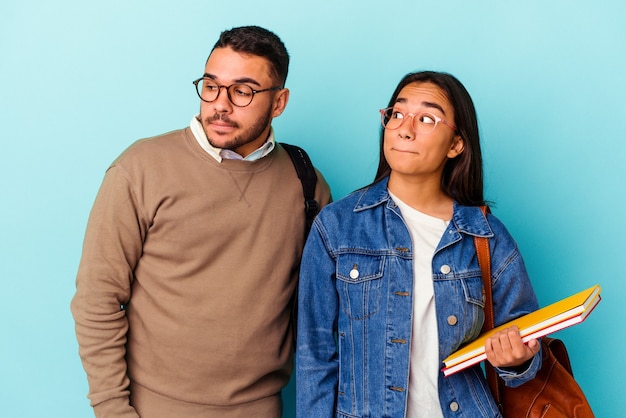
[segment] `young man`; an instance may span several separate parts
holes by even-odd
[[[223,32],[207,60],[203,76],[194,82],[201,100],[200,111],[187,128],[139,141],[126,150],[108,169],[90,215],[77,280],[77,290],[71,304],[82,359],[90,385],[89,397],[97,417],[261,417],[278,418],[281,414],[280,391],[288,381],[292,368],[291,306],[304,239],[305,219],[303,191],[290,157],[275,139],[270,122],[284,111],[290,92],[284,88],[290,58],[281,40],[274,33],[254,26],[236,28]],[[315,199],[323,206],[330,201],[330,189],[319,172]]]

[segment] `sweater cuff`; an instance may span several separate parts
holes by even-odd
[[[133,407],[130,405],[128,397],[123,397],[121,398],[116,398],[105,401],[93,406],[94,411],[96,418],[139,418],[139,416]]]

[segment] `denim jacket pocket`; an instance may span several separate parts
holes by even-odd
[[[381,255],[376,255],[357,253],[346,253],[338,255],[336,272],[337,282],[337,289],[341,299],[341,304],[343,312],[350,318],[354,320],[363,320],[373,315],[378,311],[380,303],[381,282],[384,270],[385,257]]]
[[[467,278],[461,282],[463,286],[463,292],[467,305],[466,318],[473,318],[469,322],[472,326],[468,333],[469,338],[473,340],[475,338],[481,333],[484,320],[485,296],[482,281],[482,277],[474,277],[470,278]]]

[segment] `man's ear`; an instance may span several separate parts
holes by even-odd
[[[272,113],[272,117],[276,117],[282,114],[287,104],[289,98],[290,90],[285,88],[277,92],[274,101],[273,109]]]
[[[454,139],[451,147],[447,155],[450,159],[454,158],[461,154],[464,150],[464,142],[463,138],[459,135],[456,135]]]

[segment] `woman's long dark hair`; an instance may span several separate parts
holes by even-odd
[[[460,155],[447,161],[443,173],[441,181],[441,187],[444,192],[462,205],[473,206],[485,204],[483,193],[483,177],[482,160],[476,112],[472,99],[467,91],[460,81],[450,74],[430,71],[424,71],[406,74],[396,88],[387,107],[393,106],[401,90],[409,84],[416,82],[422,83],[427,82],[434,84],[444,91],[454,110],[455,118],[456,133],[461,136],[464,142],[464,150]],[[379,164],[374,183],[391,174],[391,169],[384,155],[384,129],[381,129]]]

